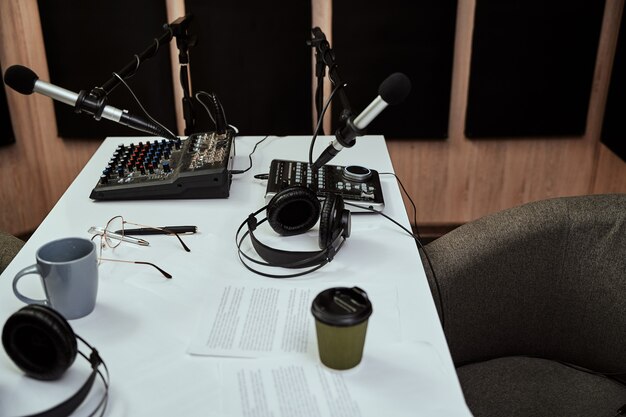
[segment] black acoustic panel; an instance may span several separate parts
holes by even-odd
[[[4,83],[0,82],[0,146],[10,145],[15,142],[15,136],[13,130],[9,112],[8,107]]]
[[[466,136],[473,138],[499,137],[568,136],[584,135],[587,114],[604,6],[604,1],[592,0],[511,0],[507,1],[477,0],[475,17],[466,123]]]
[[[186,0],[186,11],[193,15],[192,27],[198,35],[197,45],[191,49],[191,75],[194,91],[213,92],[217,94],[225,110],[228,123],[235,125],[243,135],[265,135],[311,134],[312,128],[311,49],[306,45],[311,27],[311,1],[278,0],[271,3],[237,0],[218,2],[209,2],[202,0]],[[196,105],[197,119],[209,128],[214,127],[201,107]]]
[[[603,143],[619,156],[622,160],[626,161],[626,24],[623,17],[622,20],[614,61],[604,117],[601,139]]]
[[[50,76],[49,82],[72,91],[89,90],[101,85],[113,77],[112,73],[120,70],[133,59],[134,55],[142,52],[164,32],[163,25],[167,23],[165,1],[143,0],[124,1],[116,0],[101,2],[75,0],[47,1],[38,1]],[[127,81],[149,114],[174,132],[176,130],[173,91],[169,52],[169,45],[165,45],[154,57],[142,63],[136,74]],[[107,136],[135,136],[143,133],[104,119],[97,121],[87,114],[75,114],[72,107],[56,102],[55,107],[59,136],[66,138],[103,138]],[[133,114],[144,115],[126,88],[120,84],[109,96],[108,103],[115,107],[128,110]]]
[[[377,96],[378,87],[386,77],[395,72],[404,72],[412,81],[412,92],[404,103],[388,108],[370,124],[367,130],[369,134],[382,134],[389,138],[421,138],[430,139],[447,137],[457,5],[457,0],[388,0],[383,3],[372,1],[354,1],[343,0],[333,2],[333,36],[331,46],[334,50],[341,80],[348,85],[346,90],[354,115],[358,113]],[[337,127],[337,115],[341,109],[340,100],[334,100],[335,127]]]

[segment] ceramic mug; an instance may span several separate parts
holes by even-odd
[[[13,281],[13,290],[17,298],[28,304],[39,304],[46,305],[56,310],[69,320],[83,317],[92,312],[95,307],[98,287],[98,270],[96,245],[89,239],[70,237],[52,241],[39,248],[36,254],[36,264],[27,267],[18,272]],[[40,300],[30,298],[20,293],[17,286],[20,279],[27,274],[36,274],[40,275],[46,299]]]

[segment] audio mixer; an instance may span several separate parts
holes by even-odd
[[[370,212],[367,207],[381,212],[385,206],[378,172],[369,168],[353,165],[349,166],[327,165],[321,166],[315,176],[307,162],[280,160],[272,160],[266,190],[266,204],[277,193],[290,186],[303,186],[315,189],[319,197],[323,197],[329,193],[340,194],[346,203],[352,203],[347,208],[354,212]]]
[[[234,133],[229,129],[224,133],[211,132],[191,134],[187,139],[149,141],[126,145],[122,144],[117,147],[90,195],[93,200],[182,199],[193,198],[228,198],[232,176],[230,172],[233,163],[234,151],[232,144]]]

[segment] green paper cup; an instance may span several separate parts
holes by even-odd
[[[350,288],[342,287],[337,287],[325,290],[318,294],[313,301],[311,310],[315,320],[319,354],[321,362],[328,367],[333,369],[342,370],[353,368],[361,362],[369,317],[372,313],[372,306],[365,291],[357,287]]]

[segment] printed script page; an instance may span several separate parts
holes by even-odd
[[[255,358],[260,357],[292,355],[317,355],[317,351],[314,318],[311,313],[311,303],[318,293],[328,288],[347,285],[320,284],[314,285],[293,283],[287,287],[269,283],[252,285],[225,285],[217,290],[206,300],[205,309],[201,312],[196,335],[189,349],[189,353],[199,355],[241,357]],[[398,342],[400,338],[400,329],[397,294],[396,288],[370,285],[365,289],[373,305],[373,313],[368,323],[366,345],[375,344],[378,340],[387,343]]]

